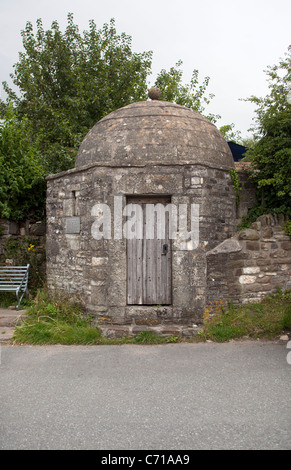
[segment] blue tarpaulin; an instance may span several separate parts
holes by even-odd
[[[227,141],[228,144],[232,153],[234,161],[239,162],[243,157],[244,159],[245,153],[248,149],[245,147],[236,143],[231,141]]]

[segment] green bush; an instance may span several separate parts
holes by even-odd
[[[283,328],[291,330],[291,303],[290,305],[286,307],[284,315],[282,320],[282,324]]]
[[[287,236],[288,235],[291,239],[291,220],[287,222],[283,227],[284,230]]]

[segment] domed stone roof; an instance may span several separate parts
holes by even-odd
[[[82,142],[76,157],[76,168],[94,164],[99,165],[122,167],[127,166],[168,165],[199,164],[214,168],[227,170],[234,167],[233,157],[226,141],[214,125],[198,113],[188,108],[168,102],[154,100],[143,102],[136,102],[112,112],[98,122],[89,132]]]

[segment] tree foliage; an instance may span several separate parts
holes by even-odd
[[[206,94],[210,79],[209,77],[205,77],[201,85],[199,82],[199,72],[196,68],[194,70],[189,84],[183,84],[183,72],[181,67],[183,63],[181,60],[176,63],[175,67],[171,67],[169,71],[162,69],[156,79],[155,84],[162,92],[161,99],[166,101],[173,102],[180,105],[188,107],[204,115],[205,107],[214,98],[214,94],[211,93],[207,96]],[[222,116],[211,114],[207,114],[206,117],[213,122],[216,122]]]
[[[235,142],[239,144],[242,144],[242,140],[241,133],[240,131],[235,131],[234,128],[235,127],[234,123],[230,123],[232,124],[227,124],[220,127],[219,130],[220,132],[224,137],[227,141],[231,141]]]
[[[45,193],[45,188],[44,173],[40,159],[38,144],[32,140],[32,129],[29,122],[26,118],[19,120],[16,115],[11,105],[8,107],[5,119],[0,126],[0,216],[17,220],[32,214],[39,217],[43,216],[43,212]]]
[[[248,157],[252,159],[254,171],[253,178],[259,188],[262,192],[263,201],[263,205],[271,209],[291,214],[291,104],[286,97],[290,91],[291,79],[291,46],[289,46],[288,51],[278,65],[269,66],[266,72],[268,77],[270,93],[264,98],[260,98],[253,96],[247,99],[256,104],[257,108],[255,112],[256,114],[255,125],[253,129],[255,140],[253,147],[248,153]]]
[[[79,145],[85,135],[96,122],[113,110],[134,101],[145,99],[147,90],[146,79],[151,67],[151,52],[133,53],[131,47],[131,38],[125,34],[118,35],[113,20],[98,31],[92,19],[89,30],[81,34],[77,25],[74,24],[73,15],[69,13],[67,29],[62,32],[57,21],[52,22],[51,29],[44,31],[41,19],[37,20],[37,30],[34,34],[32,23],[28,22],[22,33],[24,52],[19,53],[19,60],[14,67],[14,72],[11,76],[20,93],[18,97],[5,82],[4,87],[10,101],[14,103],[20,117],[26,116],[41,143],[43,162],[48,171],[57,172],[70,168],[74,163],[74,158]]]

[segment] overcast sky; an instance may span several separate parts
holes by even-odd
[[[5,80],[11,83],[9,75],[18,59],[18,54],[22,49],[21,30],[25,28],[26,22],[30,21],[35,25],[36,19],[41,17],[45,29],[49,29],[53,20],[57,20],[61,27],[65,30],[68,12],[74,13],[74,20],[81,31],[89,29],[89,19],[94,19],[98,29],[114,17],[118,33],[124,32],[132,37],[132,47],[135,52],[153,50],[152,75],[151,85],[161,68],[170,69],[180,58],[183,62],[183,82],[189,83],[193,69],[198,69],[201,83],[205,76],[211,77],[208,91],[214,93],[215,97],[207,110],[216,114],[220,114],[222,118],[217,125],[235,123],[235,130],[240,130],[245,137],[254,117],[254,105],[238,100],[252,95],[265,96],[268,91],[265,70],[267,66],[277,64],[287,51],[288,46],[291,42],[291,0],[148,0],[144,2],[137,0],[0,0],[0,83]],[[1,86],[1,98],[5,97]]]

